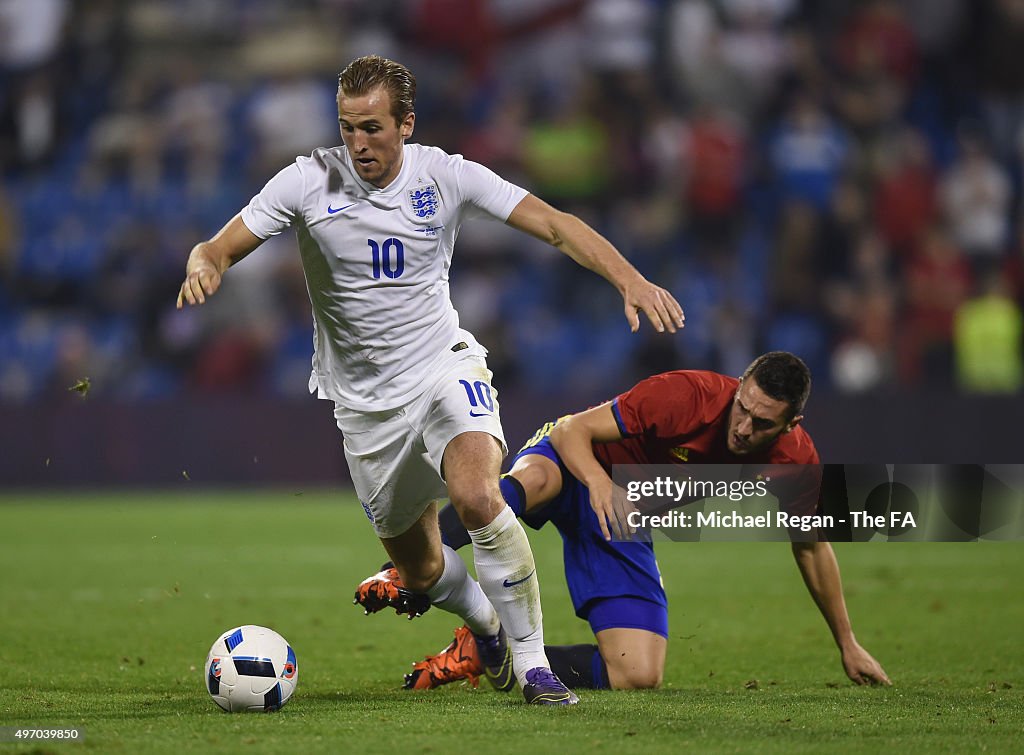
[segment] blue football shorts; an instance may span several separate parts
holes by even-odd
[[[561,469],[562,485],[560,493],[542,508],[523,516],[523,522],[537,530],[550,521],[562,536],[565,576],[576,615],[589,622],[594,633],[611,628],[632,628],[646,630],[668,638],[667,601],[651,542],[610,542],[605,540],[590,502],[588,489],[568,471],[550,442],[549,433],[555,423],[548,423],[519,451],[513,462],[524,456],[536,454],[552,460]]]

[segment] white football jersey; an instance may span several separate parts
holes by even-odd
[[[430,385],[430,376],[466,353],[452,353],[451,348],[463,340],[479,353],[485,353],[469,333],[461,329],[449,293],[449,271],[455,242],[462,220],[477,215],[504,221],[527,193],[481,165],[432,147],[406,144],[400,174],[384,190],[358,179],[345,146],[315,150],[310,157],[301,157],[272,178],[240,214],[244,223],[254,235],[264,239],[295,226],[314,318],[314,352],[310,390],[353,410],[374,411],[393,409],[408,402]]]

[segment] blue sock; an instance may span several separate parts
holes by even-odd
[[[591,660],[591,676],[594,685],[593,689],[605,689],[610,688],[607,669],[604,661],[597,647],[595,645]]]
[[[503,497],[517,518],[522,516],[526,506],[526,496],[525,491],[522,485],[516,478],[509,475],[503,475],[499,481],[499,487]]]
[[[545,646],[545,651],[552,670],[566,686],[572,689],[606,689],[610,687],[605,664],[596,644],[582,644],[570,646]]]
[[[467,530],[463,525],[452,503],[447,503],[440,511],[438,517],[442,542],[454,550],[458,550],[471,543],[471,539]]]

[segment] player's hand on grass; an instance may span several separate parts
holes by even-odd
[[[622,291],[624,302],[625,315],[633,333],[637,332],[640,326],[639,312],[644,312],[657,332],[668,332],[673,333],[684,327],[685,319],[682,307],[668,291],[648,281],[641,276],[637,276],[637,280]]]
[[[591,505],[597,516],[602,533],[606,540],[611,540],[613,535],[616,540],[629,540],[636,530],[628,523],[628,515],[636,510],[635,506],[626,499],[626,491],[616,485],[609,479],[606,484],[602,482],[589,488]]]
[[[858,685],[879,684],[890,686],[891,682],[881,665],[860,645],[855,642],[850,646],[842,651],[842,661],[846,675]]]

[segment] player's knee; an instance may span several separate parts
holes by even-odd
[[[481,528],[489,524],[505,505],[504,501],[498,489],[495,481],[494,485],[461,486],[455,489],[449,488],[450,499],[465,527],[470,530]]]
[[[623,661],[608,667],[609,681],[613,689],[622,690],[656,689],[661,686],[663,678],[663,669],[659,664],[642,661],[638,662],[622,660]]]
[[[651,671],[632,671],[625,678],[621,678],[612,684],[613,689],[626,690],[655,689],[660,688],[662,681],[662,674]]]

